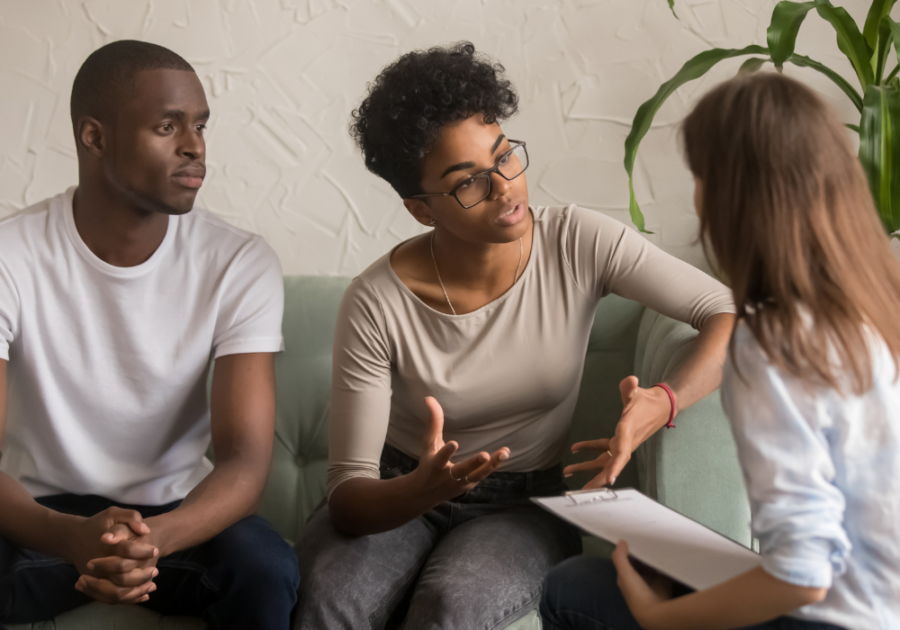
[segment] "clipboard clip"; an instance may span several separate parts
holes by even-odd
[[[609,501],[614,501],[618,499],[617,493],[612,488],[600,488],[602,489],[576,490],[565,492],[564,496],[570,500],[572,505],[581,505]]]

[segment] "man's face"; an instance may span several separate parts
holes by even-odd
[[[201,82],[194,72],[177,70],[159,69],[139,72],[136,76],[134,90],[112,121],[108,152],[104,156],[104,172],[112,186],[127,198],[128,202],[145,211],[176,215],[190,212],[205,175],[205,142],[203,134],[209,115],[209,109]]]

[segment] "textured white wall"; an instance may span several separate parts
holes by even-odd
[[[366,82],[400,53],[466,38],[504,63],[521,94],[521,114],[504,126],[508,135],[528,141],[533,164],[528,173],[532,204],[577,203],[627,221],[627,180],[622,166],[623,142],[636,109],[691,56],[710,46],[736,47],[765,42],[765,31],[775,0],[677,0],[678,22],[661,0],[0,0],[0,217],[56,193],[78,180],[68,109],[71,81],[84,58],[95,48],[116,39],[138,38],[172,48],[194,64],[207,90],[213,114],[208,135],[209,175],[198,202],[239,226],[263,234],[280,255],[286,274],[354,274],[398,242],[420,231],[387,184],[367,172],[346,131],[350,111],[362,97]],[[682,258],[702,265],[691,202],[692,182],[680,156],[675,127],[698,96],[716,82],[733,74],[741,62],[732,60],[703,80],[682,88],[665,108],[644,143],[637,167],[637,189],[655,242]],[[802,31],[797,50],[838,68],[850,78],[850,68],[838,51],[830,28],[812,13]],[[795,73],[823,92],[850,122],[854,112],[842,94],[810,70]],[[861,24],[868,0],[852,0],[842,3]]]

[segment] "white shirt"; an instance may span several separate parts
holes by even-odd
[[[799,380],[772,366],[746,325],[736,328],[733,354],[737,359],[737,373],[730,358],[725,364],[721,391],[724,408],[731,421],[751,505],[753,534],[759,539],[764,569],[776,578],[799,586],[829,588],[825,601],[798,609],[791,616],[833,624],[851,630],[897,630],[900,626],[900,386],[892,357],[881,340],[873,342],[874,385],[866,394],[841,396],[828,387],[806,389]]]
[[[8,360],[8,411],[0,470],[19,480],[34,497],[64,493],[100,495],[125,504],[160,505],[181,499],[213,469],[204,455],[211,438],[206,385],[211,359],[230,354],[279,351],[282,347],[283,282],[278,258],[260,237],[235,228],[202,209],[170,218],[163,242],[148,260],[135,267],[116,267],[99,260],[82,241],[73,222],[72,189],[0,221],[0,359]]]

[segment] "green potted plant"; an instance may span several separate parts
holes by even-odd
[[[633,170],[639,144],[650,128],[654,116],[669,96],[685,83],[700,77],[721,61],[742,56],[750,56],[741,67],[741,72],[754,72],[771,62],[779,72],[786,63],[813,69],[825,75],[843,91],[860,113],[859,125],[846,125],[860,135],[859,157],[868,177],[873,197],[885,230],[891,235],[900,229],[900,73],[900,24],[891,19],[890,12],[897,0],[873,0],[862,31],[844,8],[833,6],[829,0],[813,0],[806,2],[781,1],[775,6],[767,33],[768,47],[753,45],[740,49],[715,49],[704,51],[686,62],[676,75],[660,87],[656,94],[638,109],[625,144],[625,166],[629,179],[631,217],[638,230],[645,232],[644,218],[634,194]],[[859,84],[859,89],[826,65],[794,52],[798,32],[808,13],[813,10],[835,28],[839,50],[849,59]],[[897,55],[897,65],[887,73],[892,47]],[[668,0],[670,9],[675,13],[674,0]]]

